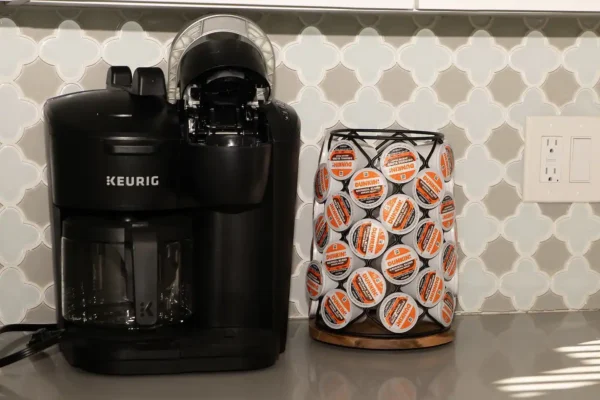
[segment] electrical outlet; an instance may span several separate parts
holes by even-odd
[[[540,163],[540,182],[559,183],[561,178],[560,174],[561,170],[560,162],[563,151],[563,138],[559,136],[542,136],[541,144]]]
[[[528,117],[525,132],[525,143],[523,165],[523,176],[522,197],[525,202],[600,202],[600,157],[593,156],[600,153],[600,118],[594,117]]]

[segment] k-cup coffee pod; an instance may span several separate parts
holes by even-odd
[[[401,194],[396,194],[386,199],[383,203],[379,211],[378,218],[384,227],[391,233],[399,235],[405,234],[413,230],[416,226],[420,217],[420,211],[414,199],[408,196]]]
[[[341,238],[341,234],[332,230],[329,226],[325,217],[323,213],[318,214],[313,223],[313,242],[319,253],[323,253],[324,249],[328,244],[338,240]]]
[[[307,266],[306,279],[306,287],[308,295],[311,300],[317,300],[327,292],[338,287],[338,282],[333,280],[324,272],[324,268],[320,262],[313,261]]]
[[[332,178],[341,181],[348,179],[358,170],[367,166],[369,160],[356,144],[350,140],[338,140],[340,141],[333,142],[328,154],[327,164]],[[358,143],[369,157],[372,156],[367,149],[373,149],[364,142],[360,141]]]
[[[459,285],[459,281],[458,276],[456,273],[453,278],[449,281],[448,280],[445,284],[446,289],[456,295],[458,294]]]
[[[374,307],[382,301],[385,296],[386,290],[386,283],[384,278],[380,272],[373,268],[367,267],[356,269],[350,276],[345,284],[346,291],[351,301],[359,307],[364,308]]]
[[[438,255],[429,261],[429,266],[435,268],[443,274],[445,280],[449,281],[455,276],[457,269],[457,265],[458,261],[457,256],[456,246],[454,242],[444,241],[442,248]]]
[[[365,265],[365,262],[357,257],[350,249],[349,245],[342,241],[337,241],[326,246],[323,255],[323,263],[325,271],[329,278],[336,281],[340,281],[345,279],[356,269]]]
[[[415,278],[421,267],[422,263],[415,250],[408,246],[400,244],[392,246],[386,251],[381,259],[380,264],[382,274],[387,281],[395,285],[406,285]]]
[[[444,196],[445,190],[444,181],[439,173],[432,169],[424,169],[417,174],[414,180],[405,185],[402,189],[404,193],[414,198],[418,205],[423,208],[428,210],[433,209],[440,205]]]
[[[380,321],[387,330],[394,333],[404,333],[410,331],[416,324],[421,311],[417,305],[416,301],[408,294],[396,292],[391,294],[384,299],[378,309],[378,316]]]
[[[337,192],[329,196],[325,204],[325,214],[330,228],[338,232],[343,232],[350,228],[352,224],[366,216],[366,211],[355,204],[347,193],[343,192]]]
[[[388,194],[388,185],[387,181],[381,172],[373,168],[364,168],[357,171],[350,180],[348,189],[352,200],[360,207],[366,209],[372,209],[382,205]]]
[[[445,288],[442,274],[435,269],[428,268],[421,271],[414,280],[402,288],[402,291],[412,296],[418,303],[427,308],[431,308],[440,302],[443,296]]]
[[[450,242],[458,243],[458,239],[457,234],[456,223],[455,226],[450,230],[446,232],[444,232],[444,240]]]
[[[333,193],[342,190],[343,184],[340,182],[332,179],[326,164],[322,162],[319,167],[315,175],[314,184],[314,196],[315,200],[319,203],[324,203],[327,199],[330,193]]]
[[[419,222],[414,230],[408,234],[402,237],[402,241],[416,250],[417,254],[422,257],[428,259],[435,257],[441,250],[443,242],[443,231],[440,225],[432,219],[428,218],[419,221]]]
[[[442,301],[428,311],[429,316],[433,319],[438,322],[445,327],[449,327],[454,319],[454,315],[456,306],[456,298],[450,291],[446,290],[443,297]]]
[[[446,192],[443,199],[439,206],[429,211],[429,217],[433,219],[438,221],[442,227],[443,231],[448,231],[452,229],[455,225],[456,211],[454,198],[452,194],[447,191]]]
[[[445,192],[446,194],[450,193],[453,197],[455,184],[454,178],[449,181],[445,181],[445,185],[444,183],[445,188]]]
[[[350,301],[349,297],[345,291],[340,289],[334,289],[326,293],[322,301],[320,313],[325,324],[332,329],[342,329],[362,314],[362,309],[358,307]]]
[[[421,161],[418,153],[413,146],[407,143],[394,143],[387,147],[382,154],[379,161],[379,167],[383,174],[390,182],[398,184],[404,184],[414,179],[419,170],[421,165]]]
[[[449,144],[444,143],[442,144],[436,144],[435,148],[431,157],[429,160],[429,167],[434,169],[440,173],[446,182],[451,180],[454,171],[455,163],[453,150]],[[433,146],[431,143],[426,145],[419,145],[414,148],[422,155],[426,160]]]
[[[354,254],[363,259],[374,259],[381,256],[387,247],[388,247],[389,239],[388,233],[381,223],[373,219],[364,219],[355,223],[348,234],[347,238],[351,249]]]

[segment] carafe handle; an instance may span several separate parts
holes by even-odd
[[[156,233],[144,227],[132,227],[131,231],[132,245],[134,286],[135,310],[137,324],[144,326],[150,326],[156,324],[158,318],[157,313],[158,299],[157,295],[158,279],[158,249]]]

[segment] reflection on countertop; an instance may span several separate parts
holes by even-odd
[[[137,377],[113,377],[88,374],[69,367],[55,349],[33,360],[24,361],[0,371],[0,399],[81,400],[109,399],[120,400],[176,399],[347,400],[442,400],[534,398],[547,399],[597,399],[600,391],[600,312],[577,313],[561,313],[469,316],[459,317],[456,322],[457,338],[454,344],[430,350],[392,352],[345,349],[314,342],[308,337],[306,321],[291,321],[289,348],[275,366],[266,370],[241,373],[224,373]],[[0,341],[0,355],[9,340],[3,337]]]

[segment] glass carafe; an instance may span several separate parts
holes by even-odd
[[[186,319],[191,313],[190,269],[193,250],[189,222],[180,218],[142,221],[110,221],[88,218],[66,219],[63,231],[61,268],[62,284],[62,305],[64,318],[68,321],[79,324],[132,329],[177,323]]]

